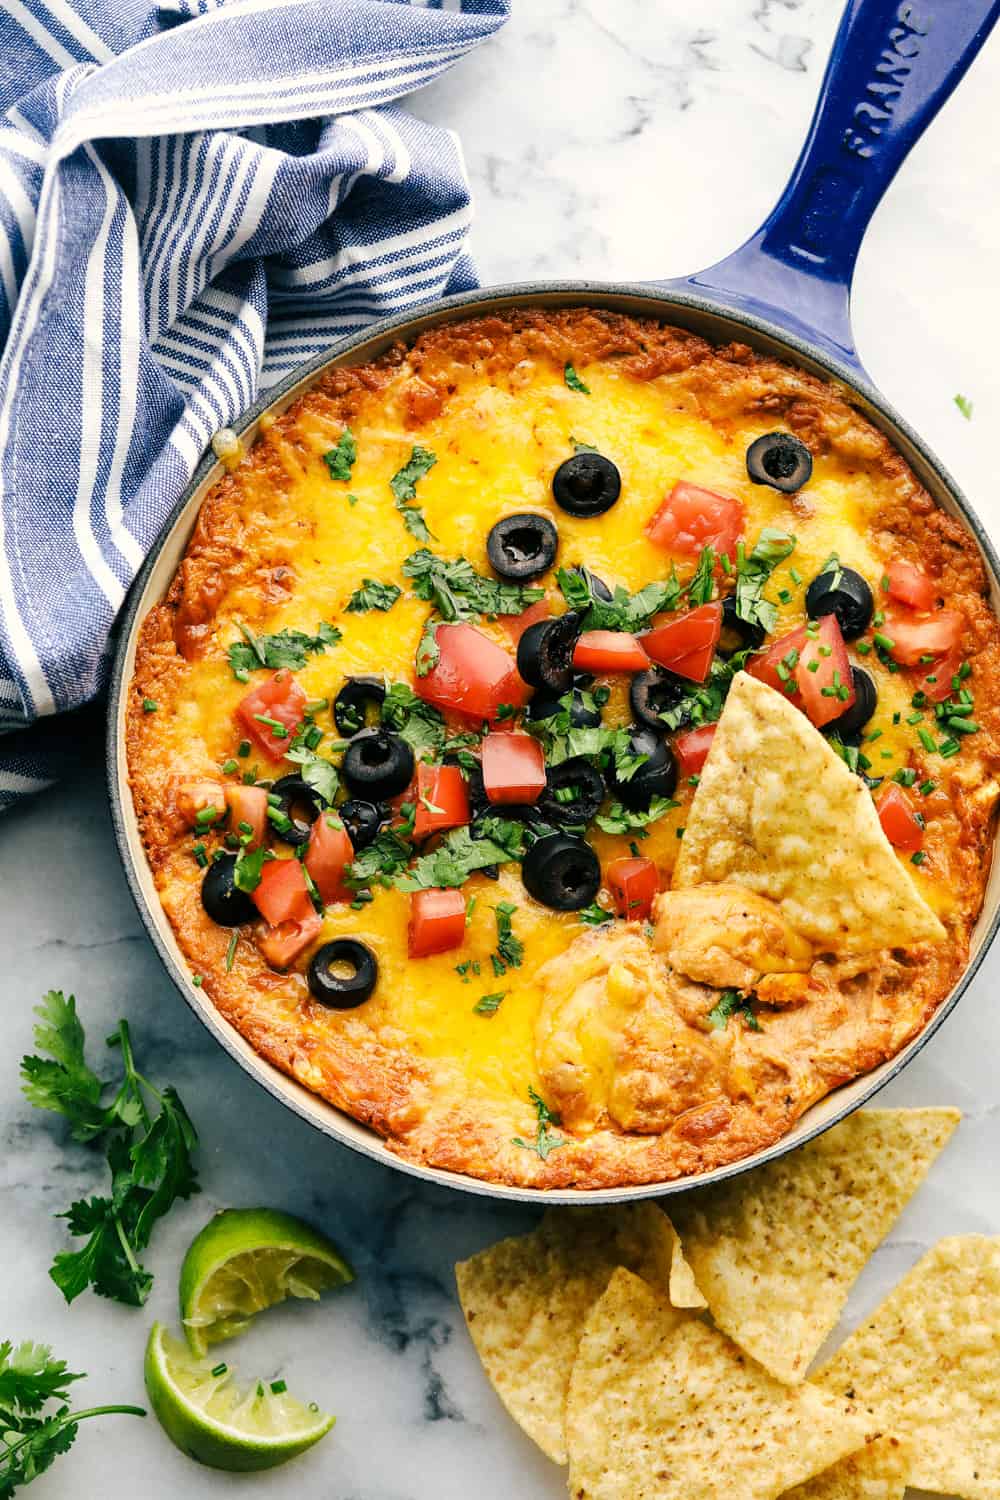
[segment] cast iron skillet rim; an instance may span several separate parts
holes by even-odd
[[[168,974],[192,1011],[238,1065],[269,1094],[325,1136],[387,1167],[391,1166],[425,1182],[499,1200],[543,1204],[635,1201],[690,1190],[692,1181],[664,1182],[607,1189],[527,1188],[478,1180],[446,1169],[421,1166],[391,1154],[385,1142],[373,1133],[370,1143],[340,1134],[337,1107],[320,1099],[320,1107],[333,1112],[332,1118],[319,1118],[269,1074],[269,1066],[255,1054],[251,1059],[240,1052],[214,1008],[198,997],[190,976],[167,949],[141,888],[128,843],[125,813],[119,793],[119,765],[126,748],[116,729],[125,686],[125,663],[146,582],[181,513],[217,461],[210,448],[167,518],[129,592],[110,677],[106,761],[112,823],[129,889],[144,927]],[[554,295],[566,307],[625,296],[650,303],[650,315],[669,322],[669,304],[739,324],[784,346],[807,364],[818,366],[872,406],[882,420],[908,441],[949,492],[987,560],[995,582],[1000,588],[1000,559],[983,526],[948,471],[878,391],[854,371],[778,325],[689,291],[653,283],[547,282],[514,283],[450,297],[375,322],[300,365],[274,385],[232,425],[240,436],[265,412],[306,379],[363,344],[395,334],[405,340],[408,325],[452,320],[448,315],[489,311],[494,304],[527,302]],[[913,1060],[950,1015],[974,979],[1000,928],[1000,905],[975,954],[952,991],[920,1033],[893,1060],[884,1077],[867,1085],[855,1102],[847,1104],[791,1142],[787,1136],[747,1158],[707,1172],[697,1179],[698,1187],[719,1182],[776,1159],[821,1135],[867,1104]]]

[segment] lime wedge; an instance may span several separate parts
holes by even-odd
[[[306,1451],[330,1431],[336,1419],[302,1403],[285,1390],[283,1381],[255,1382],[241,1389],[227,1365],[195,1357],[158,1322],[151,1330],[145,1354],[145,1382],[152,1407],[169,1439],[183,1452],[205,1465],[231,1472],[248,1472],[276,1467]]]
[[[317,1300],[324,1290],[350,1282],[355,1274],[332,1242],[309,1225],[290,1215],[263,1208],[221,1211],[196,1237],[185,1256],[180,1276],[180,1312],[189,1347],[194,1355],[204,1355],[210,1345],[243,1333],[257,1313],[290,1297]]]

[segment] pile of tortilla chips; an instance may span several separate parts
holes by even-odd
[[[456,1267],[459,1292],[472,1338],[496,1391],[520,1425],[556,1463],[567,1463],[573,1500],[900,1500],[908,1484],[968,1500],[996,1500],[1000,1493],[1000,1240],[976,1236],[947,1240],[928,1253],[884,1302],[808,1380],[807,1370],[840,1317],[853,1283],[951,1135],[960,1116],[951,1109],[865,1110],[789,1156],[735,1179],[672,1198],[670,1219],[654,1203],[549,1211],[532,1234],[498,1244]]]

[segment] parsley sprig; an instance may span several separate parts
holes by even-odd
[[[551,1127],[561,1125],[560,1116],[548,1107],[544,1100],[530,1085],[528,1091],[530,1101],[536,1110],[537,1120],[536,1134],[533,1140],[527,1141],[520,1137],[512,1138],[512,1143],[524,1149],[535,1152],[544,1163],[552,1152],[568,1144],[568,1140],[553,1133]]]
[[[230,665],[237,680],[247,682],[251,671],[264,669],[279,670],[284,668],[297,670],[303,667],[310,653],[323,654],[327,648],[337,645],[342,637],[341,630],[326,622],[321,622],[313,636],[298,630],[286,629],[274,634],[257,635],[244,622],[239,622],[239,628],[245,640],[231,643],[227,653]]]
[[[146,1301],[154,1277],[141,1265],[138,1254],[148,1246],[154,1226],[177,1199],[186,1199],[200,1190],[191,1156],[198,1136],[174,1088],[156,1089],[135,1067],[128,1024],[122,1020],[107,1043],[119,1049],[123,1076],[110,1101],[105,1100],[106,1087],[85,1061],[85,1031],[77,1016],[74,997],[51,990],[36,1011],[40,1019],[33,1036],[39,1055],[25,1056],[21,1064],[24,1094],[33,1105],[62,1114],[70,1121],[72,1138],[81,1141],[103,1140],[111,1176],[111,1196],[77,1200],[64,1215],[71,1234],[87,1239],[81,1250],[57,1253],[49,1274],[70,1303],[90,1285],[98,1294],[138,1307]]]
[[[80,1422],[98,1415],[119,1414],[146,1416],[144,1409],[133,1405],[107,1405],[74,1412],[69,1409],[69,1386],[85,1376],[68,1370],[65,1361],[54,1359],[49,1345],[26,1341],[15,1347],[9,1340],[0,1343],[0,1500],[9,1500],[19,1487],[26,1485],[49,1468],[56,1458],[72,1447]],[[44,1410],[53,1402],[59,1403],[55,1410]]]
[[[414,445],[408,462],[390,479],[390,487],[395,498],[396,506],[402,517],[407,530],[419,541],[426,542],[433,540],[421,509],[416,503],[416,485],[438,461],[435,453],[419,445]]]

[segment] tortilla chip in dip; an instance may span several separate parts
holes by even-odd
[[[649,1202],[614,1207],[549,1210],[533,1233],[502,1241],[455,1267],[460,1300],[472,1339],[489,1378],[513,1418],[556,1464],[567,1462],[564,1428],[566,1390],[587,1313],[605,1289],[616,1268],[624,1265],[680,1302],[687,1296],[698,1307],[705,1304],[680,1256],[677,1236],[665,1213]]]
[[[863,1446],[877,1434],[868,1415],[849,1399],[832,1397],[807,1383],[789,1387],[778,1382],[702,1318],[670,1307],[650,1286],[627,1271],[618,1270],[587,1319],[570,1383],[566,1417],[570,1495],[579,1500],[774,1500]]]
[[[822,950],[836,954],[859,953],[944,939],[944,928],[918,891],[884,835],[870,793],[803,714],[774,689],[740,672],[730,691],[688,815],[673,882],[676,888],[734,882],[773,900],[794,929]]]
[[[950,1108],[863,1110],[794,1152],[736,1178],[677,1196],[670,1207],[688,1263],[718,1326],[777,1378],[789,1383],[801,1381],[827,1335],[835,1328],[853,1283],[956,1128],[961,1112]]]
[[[974,1235],[944,1239],[928,1252],[814,1378],[827,1391],[871,1404],[881,1425],[902,1441],[906,1451],[905,1476],[908,1485],[965,1500],[995,1500],[1000,1493],[1000,1239]]]

